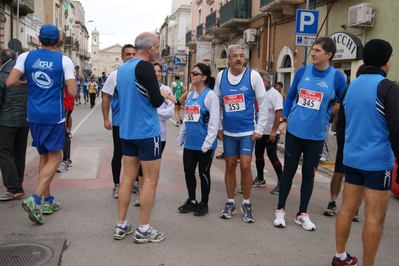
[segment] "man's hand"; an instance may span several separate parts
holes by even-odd
[[[252,135],[252,141],[254,141],[258,140],[262,138],[262,135],[256,132],[255,131]]]
[[[282,134],[286,134],[286,130],[287,124],[286,122],[281,122],[279,125],[278,129]]]
[[[221,130],[218,130],[218,135],[217,136],[218,140],[222,141],[223,139],[223,132],[225,131]]]
[[[272,130],[269,136],[269,137],[271,141],[272,142],[276,141],[276,135],[277,137],[276,131],[274,131]]]
[[[112,128],[112,124],[109,120],[105,120],[107,121],[104,121],[104,128],[108,130],[111,130]]]
[[[177,101],[175,97],[174,97],[172,93],[171,94],[168,90],[162,89],[160,89],[161,95],[166,99],[164,100],[168,99],[172,101],[174,103],[178,102]]]

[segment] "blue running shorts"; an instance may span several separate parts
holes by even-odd
[[[391,190],[392,180],[392,169],[388,170],[374,171],[367,171],[345,166],[345,181],[351,184],[363,186],[370,189],[377,190]]]
[[[54,124],[43,124],[29,123],[29,126],[33,141],[32,142],[32,146],[36,147],[39,154],[41,155],[46,154],[50,152],[55,152],[64,149],[65,133],[65,122],[57,124],[53,125]]]
[[[235,137],[224,135],[223,138],[223,147],[225,156],[236,156],[240,154],[244,155],[248,155],[252,156],[253,151],[255,142],[252,141],[252,135],[250,135],[242,137]]]
[[[162,147],[160,135],[155,137],[145,139],[131,140],[121,139],[122,149],[122,154],[126,156],[138,157],[142,161],[149,161],[156,160],[161,158],[161,145]]]

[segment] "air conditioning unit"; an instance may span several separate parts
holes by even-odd
[[[246,43],[254,43],[256,42],[257,30],[255,29],[246,29],[245,31],[244,29],[243,36],[243,42]]]
[[[372,4],[370,3],[362,3],[357,5],[349,7],[348,14],[348,26],[363,26],[372,24],[374,15],[373,16],[372,8]]]

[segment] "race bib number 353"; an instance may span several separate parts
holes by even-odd
[[[317,110],[319,110],[323,97],[323,93],[305,89],[301,88],[300,91],[298,103],[298,105],[307,108]]]
[[[236,95],[232,95],[224,96],[224,103],[225,111],[228,112],[233,112],[242,111],[246,109],[245,103],[245,99],[244,94],[234,94]]]
[[[184,119],[185,122],[198,122],[200,117],[200,106],[185,106],[185,110]]]

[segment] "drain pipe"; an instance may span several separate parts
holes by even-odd
[[[268,14],[268,18],[267,33],[267,43],[266,60],[266,71],[268,72],[270,67],[269,60],[270,44],[270,35],[271,27],[270,29],[271,18],[270,14]]]

